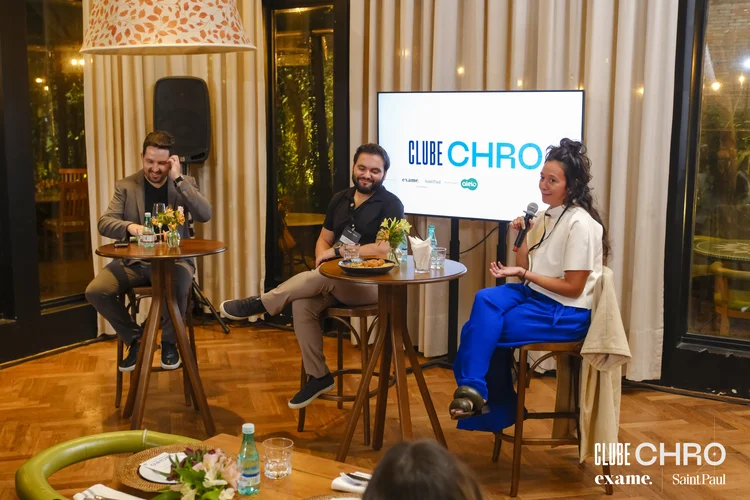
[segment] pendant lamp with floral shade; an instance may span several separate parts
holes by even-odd
[[[87,54],[142,55],[162,55],[216,53],[255,50],[254,46],[246,35],[234,0],[94,0],[81,52]]]

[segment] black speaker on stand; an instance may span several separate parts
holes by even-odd
[[[180,158],[183,174],[187,174],[187,166],[191,164],[203,164],[209,156],[211,135],[210,104],[207,84],[203,79],[192,77],[168,77],[157,80],[154,90],[154,129],[168,132],[176,139],[173,151]],[[231,332],[212,304],[205,296],[193,278],[192,291],[196,299],[196,304],[207,306],[226,334]],[[194,234],[192,218],[188,215],[189,232],[192,238]]]
[[[194,164],[203,164],[207,159],[210,149],[211,132],[210,117],[210,104],[207,85],[205,81],[199,78],[189,77],[168,77],[157,80],[154,91],[154,124],[156,129],[166,131],[173,135],[175,142],[174,152],[179,156],[183,165]]]

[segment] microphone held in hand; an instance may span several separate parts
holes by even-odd
[[[524,228],[520,230],[514,244],[513,251],[516,252],[520,246],[522,246],[524,239],[529,228],[530,222],[535,216],[538,210],[538,205],[533,202],[528,204],[527,208],[524,212]]]

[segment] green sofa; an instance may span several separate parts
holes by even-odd
[[[70,465],[98,457],[114,454],[139,452],[149,448],[180,443],[197,443],[198,441],[187,437],[142,430],[135,431],[121,431],[87,436],[58,444],[37,454],[16,471],[15,482],[17,495],[22,500],[48,500],[65,498],[48,484],[47,479],[56,472]]]

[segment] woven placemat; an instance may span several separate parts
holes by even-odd
[[[209,450],[215,448],[204,444],[188,443],[183,443],[151,448],[135,454],[127,458],[120,467],[117,472],[117,478],[122,484],[141,491],[150,492],[156,492],[168,486],[167,484],[153,483],[142,478],[139,474],[138,470],[141,463],[161,454],[165,452],[170,453],[184,452],[185,448]],[[236,460],[236,455],[222,451],[228,456]]]

